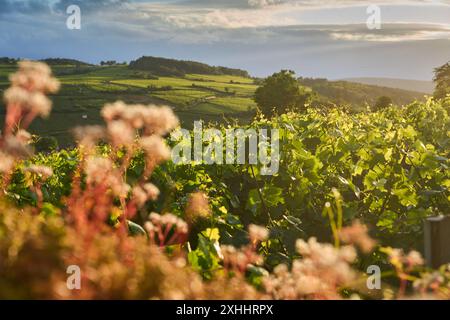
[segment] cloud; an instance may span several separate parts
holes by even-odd
[[[338,21],[343,24],[354,23],[365,23],[368,16],[366,10],[360,5],[369,5],[373,1],[350,0],[240,0],[187,0],[183,1],[170,1],[165,3],[156,1],[129,2],[127,6],[130,17],[139,16],[155,20],[148,23],[155,24],[163,23],[182,29],[220,28],[227,29],[276,26],[297,25],[324,23],[334,24]],[[379,4],[387,7],[382,7],[383,22],[398,22],[402,21],[413,22],[437,23],[441,21],[433,21],[433,18],[442,6],[450,14],[450,7],[442,3],[450,3],[450,0],[441,1],[423,0],[377,0]],[[429,12],[427,18],[423,17],[422,12]],[[440,17],[448,22],[448,14],[444,18]],[[416,21],[412,20],[411,16],[415,16]]]
[[[389,4],[393,5],[398,4],[402,5],[407,4],[450,4],[450,0],[379,0],[375,1],[369,0],[184,0],[178,3],[188,6],[199,6],[213,8],[235,8],[239,9],[252,8],[272,8],[276,6],[293,6],[299,8],[315,8],[353,6],[368,6],[374,4]]]
[[[48,1],[43,1],[21,0],[2,0],[0,3],[0,15],[3,15],[17,12],[24,13],[29,13],[34,14],[36,13],[47,12],[51,9]]]
[[[107,12],[102,15],[102,19],[97,21],[89,28],[93,30],[103,30],[97,35],[113,34],[117,37],[132,39],[136,41],[155,40],[178,44],[222,44],[226,43],[257,44],[271,43],[275,46],[282,43],[286,45],[297,44],[313,45],[320,43],[344,42],[349,43],[402,42],[441,39],[450,39],[450,25],[429,23],[384,23],[381,30],[369,30],[365,24],[300,24],[293,18],[280,18],[273,10],[269,12],[264,11],[255,15],[253,11],[217,10],[198,9],[187,12],[178,8],[164,9],[152,6],[141,8],[135,12],[124,11],[119,14],[115,12]]]
[[[67,8],[71,5],[77,5],[81,8],[82,12],[89,13],[94,12],[100,10],[115,10],[119,9],[129,2],[129,0],[57,0],[51,7],[57,12],[65,12]]]
[[[101,9],[117,9],[129,2],[129,0],[41,0],[2,0],[0,3],[0,14],[9,14],[13,13],[24,14],[51,13],[52,11],[58,13],[65,12],[67,7],[71,5],[77,5],[81,7],[84,12],[90,12]]]
[[[421,25],[414,25],[397,23],[399,24],[385,24],[382,29],[369,32],[367,30],[364,26],[352,28],[355,30],[348,30],[351,28],[340,28],[337,30],[330,32],[331,38],[337,40],[367,42],[397,42],[418,41],[444,39],[450,39],[450,27],[446,25],[437,25],[433,24]]]
[[[125,6],[142,5],[158,5],[161,7],[175,7],[212,9],[236,9],[240,10],[245,9],[273,9],[274,7],[297,8],[297,9],[334,7],[371,5],[374,1],[362,0],[173,0],[169,1],[159,0],[37,0],[0,0],[0,14],[15,12],[20,13],[26,13],[47,12],[52,9],[58,12],[64,12],[69,5],[79,5],[84,11],[89,12],[102,9],[117,9]],[[389,5],[403,4],[450,5],[450,0],[377,0],[376,4],[391,4]]]
[[[283,43],[287,44],[291,42],[300,43],[314,46],[319,43],[329,44],[344,43],[351,45],[355,45],[351,42],[357,42],[360,44],[399,42],[403,43],[428,40],[450,39],[450,26],[437,24],[416,24],[392,23],[383,25],[383,28],[379,30],[368,30],[365,24],[339,25],[314,25],[274,27],[263,29],[265,32],[264,36],[269,36],[274,43]],[[258,37],[258,32],[252,32],[253,37]]]
[[[181,11],[174,10],[168,14],[166,13],[161,13],[164,21],[179,28],[214,28],[227,29],[260,27],[275,26],[291,24],[295,24],[296,20],[287,18],[281,19],[277,19],[276,13],[272,12],[262,11],[257,13],[232,9],[228,10],[213,10],[195,11],[188,13]]]
[[[250,7],[264,7],[276,5],[281,4],[285,2],[284,0],[248,0],[248,3]]]
[[[382,30],[368,30],[363,24],[367,18],[366,11],[351,7],[339,7],[343,5],[368,3],[370,1],[352,0],[197,0],[150,1],[124,0],[56,0],[51,1],[7,0],[0,2],[0,8],[6,11],[29,15],[27,19],[8,17],[10,23],[20,22],[34,24],[50,34],[56,34],[55,24],[65,29],[65,8],[73,3],[81,6],[83,30],[89,30],[91,38],[97,31],[99,36],[107,36],[126,37],[140,41],[144,39],[167,41],[173,43],[188,43],[251,42],[256,43],[289,39],[289,41],[309,40],[311,35],[315,37],[326,37],[329,41],[368,42],[385,42],[449,39],[449,25],[438,25],[435,20],[436,12],[442,12],[443,19],[448,22],[449,7],[447,11],[439,9],[429,12],[427,21],[422,21],[427,11],[422,8],[411,7],[422,24],[419,26],[416,20],[402,21],[402,16],[410,19],[413,15],[410,11],[404,12],[400,9],[383,11],[383,21]],[[438,3],[434,1],[393,0],[388,3]],[[320,5],[339,6],[336,10],[313,7]],[[35,15],[34,12],[47,12],[48,16]],[[400,22],[409,22],[409,24],[395,23]],[[378,0],[382,3],[388,1]]]
[[[413,5],[412,1],[394,1],[395,6],[379,0],[380,4],[385,3],[386,7],[382,14],[382,30],[368,30],[364,23],[367,17],[364,5],[370,1],[342,0],[297,0],[270,1],[242,0],[208,0],[136,1],[102,0],[98,1],[64,0],[41,1],[33,0],[0,0],[0,11],[9,13],[0,19],[0,30],[9,30],[0,34],[0,56],[4,55],[35,58],[64,57],[83,59],[92,62],[108,59],[117,60],[130,60],[145,54],[203,61],[208,63],[248,69],[256,75],[266,75],[284,68],[291,68],[303,75],[337,77],[373,75],[398,77],[427,78],[432,68],[447,61],[450,50],[449,17],[450,7],[441,5],[425,5],[427,1],[420,1],[421,6]],[[67,30],[65,7],[74,3],[80,5],[82,12],[82,30]]]

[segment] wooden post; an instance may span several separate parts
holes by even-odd
[[[424,232],[425,258],[428,266],[432,268],[438,268],[445,264],[450,263],[450,216],[438,216],[425,219]]]

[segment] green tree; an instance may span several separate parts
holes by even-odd
[[[295,110],[299,111],[305,109],[305,105],[311,101],[312,94],[311,91],[300,86],[293,71],[287,70],[283,70],[265,79],[258,88],[255,93],[254,100],[264,114],[269,116],[274,114],[274,112],[279,113],[283,113],[289,110]]]
[[[446,95],[450,94],[450,62],[448,62],[442,66],[437,68],[434,70],[435,74],[434,81],[436,85],[434,96],[437,99],[445,98],[447,96]]]
[[[376,111],[389,107],[393,102],[391,98],[387,96],[382,96],[378,98],[375,104],[374,109]]]

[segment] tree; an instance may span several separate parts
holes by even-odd
[[[450,94],[450,62],[448,62],[442,66],[437,68],[434,70],[435,74],[434,81],[436,85],[434,96],[437,99],[441,99],[446,97],[446,95]]]
[[[258,88],[255,93],[254,99],[257,104],[265,115],[269,116],[273,115],[274,111],[278,113],[283,113],[289,110],[304,110],[307,103],[310,102],[312,96],[311,92],[300,86],[293,71],[287,70],[283,70],[265,79]]]
[[[393,104],[393,102],[391,98],[387,96],[382,96],[378,98],[375,104],[374,109],[376,111],[386,108]]]

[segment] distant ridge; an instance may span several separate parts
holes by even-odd
[[[347,78],[341,80],[352,82],[385,87],[400,89],[411,91],[419,92],[427,94],[432,94],[434,91],[434,84],[432,81],[412,80],[405,79],[387,78],[363,77],[359,78]]]
[[[92,66],[94,65],[85,62],[74,59],[58,58],[45,58],[47,59],[42,59],[37,61],[43,62],[51,66],[54,65],[75,66]],[[18,58],[0,57],[0,64],[15,64],[20,61],[23,60],[28,60],[26,59]]]
[[[184,76],[188,74],[223,75],[228,75],[246,77],[250,77],[247,71],[239,69],[235,69],[218,66],[211,66],[207,64],[194,61],[179,60],[148,56],[144,56],[132,62],[131,61],[129,66],[131,69],[147,71],[155,75],[164,76]]]
[[[387,96],[391,98],[394,105],[405,105],[417,100],[423,100],[426,93],[382,86],[366,84],[353,81],[346,81],[342,80],[336,81],[332,81],[322,78],[303,78],[301,77],[297,79],[301,85],[310,88],[319,95],[319,102],[326,105],[328,103],[340,105],[350,105],[359,110],[363,110],[366,105],[373,106],[380,96]]]
[[[75,65],[82,66],[91,66],[93,65],[82,61],[80,61],[75,59],[57,58],[46,58],[48,59],[43,59],[39,61],[44,62],[48,64],[49,65],[72,65],[77,66]]]

